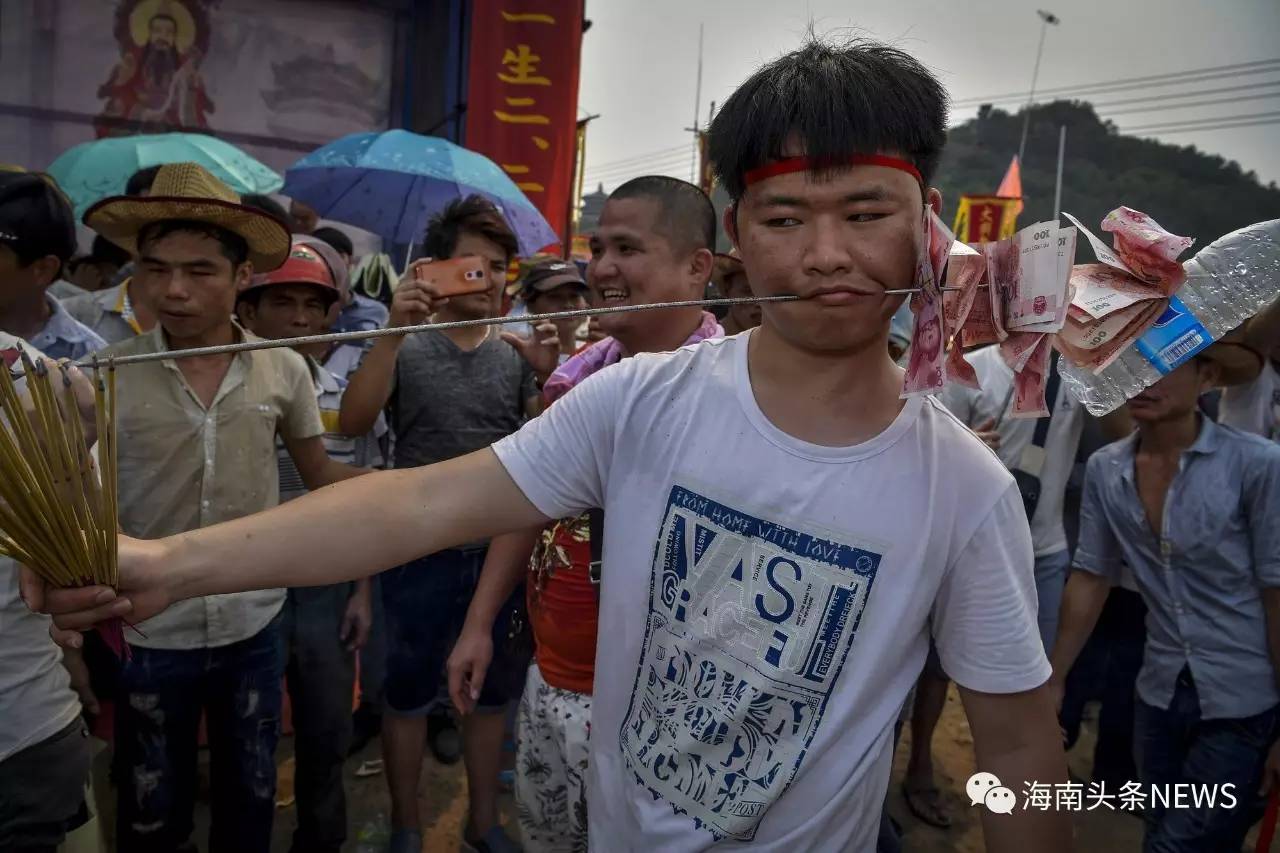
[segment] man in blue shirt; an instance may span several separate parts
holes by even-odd
[[[1145,796],[1145,851],[1239,851],[1250,825],[1261,813],[1260,791],[1274,790],[1280,781],[1280,499],[1280,445],[1217,424],[1197,411],[1197,397],[1211,388],[1251,381],[1262,365],[1256,352],[1238,343],[1219,342],[1128,402],[1137,432],[1096,452],[1087,466],[1078,549],[1063,601],[1052,659],[1056,695],[1095,622],[1110,589],[1128,564],[1148,608],[1146,655],[1137,682],[1135,752]],[[1203,799],[1173,805],[1177,784],[1188,784],[1200,799],[1217,788],[1213,806]]]
[[[59,280],[64,265],[75,252],[76,242],[73,212],[65,197],[48,178],[36,173],[0,173],[0,329],[24,340],[50,357],[78,359],[105,346],[103,339],[72,317],[48,291],[51,285]]]

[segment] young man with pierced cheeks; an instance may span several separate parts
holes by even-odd
[[[43,590],[29,578],[27,599],[57,613],[58,635],[114,614],[150,615],[189,595],[275,584],[332,582],[355,574],[341,552],[359,549],[375,570],[470,539],[540,525],[597,507],[605,509],[587,796],[590,844],[608,850],[700,849],[749,845],[763,851],[872,849],[890,770],[892,728],[934,636],[943,665],[958,683],[980,767],[1020,792],[1027,782],[1066,782],[1066,763],[1046,681],[1051,673],[1036,628],[1031,541],[1015,480],[973,434],[930,397],[901,398],[904,374],[887,357],[888,321],[903,299],[884,292],[913,286],[928,204],[938,210],[942,198],[929,184],[946,138],[947,97],[938,81],[911,56],[877,43],[809,43],[761,68],[727,101],[711,127],[711,158],[734,203],[724,218],[757,295],[799,295],[801,301],[766,304],[759,329],[667,353],[637,355],[587,378],[539,417],[493,447],[441,465],[369,476],[301,499],[260,517],[153,543],[123,539],[121,590]],[[1009,814],[982,813],[989,851],[1065,851],[1071,844],[1070,814],[1018,809]],[[322,523],[339,516],[349,522],[339,531]]]

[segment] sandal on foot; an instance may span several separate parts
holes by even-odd
[[[950,828],[952,821],[941,803],[941,794],[938,788],[932,785],[922,786],[910,786],[904,782],[902,786],[902,793],[908,808],[914,816],[926,824],[942,829]]]

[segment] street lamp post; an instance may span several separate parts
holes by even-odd
[[[1030,111],[1034,97],[1040,63],[1048,25],[1058,25],[1061,21],[1052,12],[1037,9],[1037,14],[1042,19],[1042,24],[1029,95],[1027,103],[1024,109],[1024,117],[1018,154],[1018,160],[1021,166],[1029,129]]]

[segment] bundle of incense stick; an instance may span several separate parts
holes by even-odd
[[[98,584],[114,586],[118,583],[115,399],[115,369],[94,372],[98,465],[90,452],[71,380],[66,367],[50,369],[45,361],[32,361],[24,351],[21,356],[27,385],[23,392],[8,369],[0,370],[0,522],[0,554],[25,565],[52,586],[73,587]],[[118,655],[125,652],[121,624],[117,621],[101,632]]]

